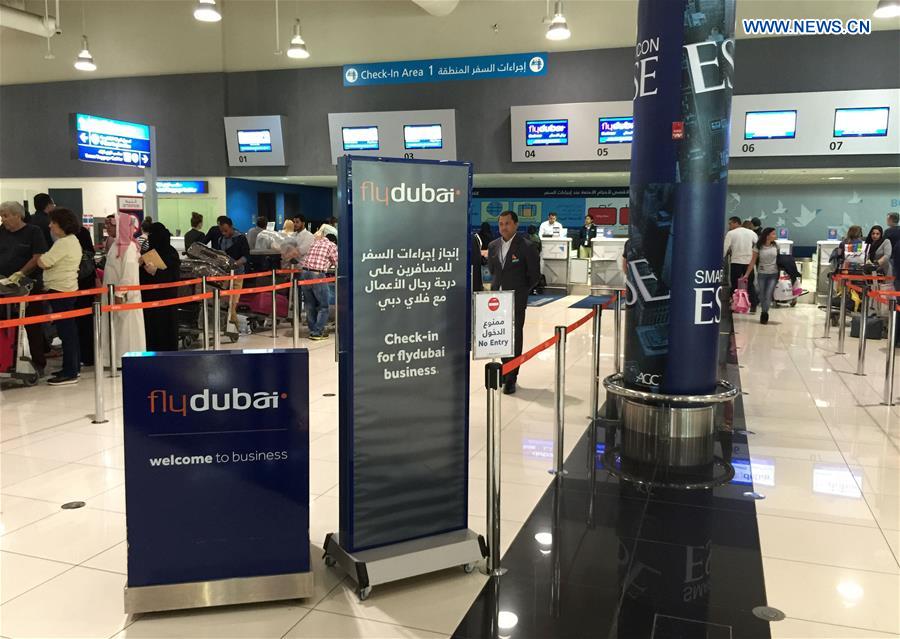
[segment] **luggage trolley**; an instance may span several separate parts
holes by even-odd
[[[32,363],[26,333],[24,326],[16,326],[8,328],[0,329],[0,379],[11,379],[19,381],[28,386],[34,386],[39,380],[39,374]],[[34,280],[27,278],[22,278],[17,285],[6,280],[0,280],[0,298],[25,296],[29,294],[34,284]],[[21,301],[18,305],[10,304],[0,305],[0,319],[25,318],[26,303]]]
[[[186,252],[187,258],[181,261],[180,274],[181,279],[228,275],[233,267],[233,261],[225,254],[195,242]],[[214,315],[211,307],[214,302],[212,298],[199,302],[192,302],[176,307],[180,345],[182,349],[193,349],[202,339],[203,332],[202,327],[203,317],[201,303],[205,303],[209,307],[208,314],[211,322]],[[236,342],[239,336],[237,332],[228,331],[228,323],[229,297],[220,297],[220,319],[219,332],[232,343]],[[179,287],[177,296],[187,296],[199,292],[199,284],[194,291],[189,287]],[[228,288],[228,282],[208,282],[207,287],[215,287],[221,290]]]

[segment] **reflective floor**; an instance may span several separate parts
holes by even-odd
[[[847,337],[847,355],[834,355],[837,339],[822,340],[821,314],[809,306],[774,310],[768,327],[742,316],[736,320],[735,344],[743,390],[743,416],[752,435],[735,434],[732,449],[740,481],[704,494],[652,495],[598,474],[593,527],[587,526],[586,441],[590,323],[570,337],[567,355],[566,453],[573,471],[558,492],[547,472],[553,454],[553,351],[547,351],[522,369],[519,394],[503,397],[503,497],[501,542],[504,552],[518,538],[503,560],[511,571],[500,580],[500,609],[517,615],[517,625],[502,615],[498,636],[726,637],[876,637],[900,635],[900,407],[880,407],[885,342],[869,343],[866,376],[855,376],[857,340]],[[0,395],[0,636],[11,637],[394,637],[485,636],[492,628],[488,578],[455,570],[375,588],[369,601],[358,602],[352,585],[321,563],[320,543],[337,525],[337,384],[332,342],[303,342],[311,351],[311,534],[317,595],[302,601],[190,612],[128,616],[121,612],[125,579],[125,518],[120,381],[105,379],[109,424],[91,425],[94,390],[90,370],[76,387],[5,388]],[[485,400],[481,367],[472,367],[469,525],[481,533],[485,524]],[[526,346],[551,336],[554,326],[578,320],[586,311],[568,307],[581,297],[568,297],[527,311]],[[611,316],[604,319],[601,372],[612,373]],[[748,611],[766,603],[786,613],[786,620],[766,624]],[[269,347],[271,337],[242,337],[240,347]],[[60,504],[76,500],[87,502],[83,509],[61,510]],[[749,502],[742,493],[755,489],[766,499]],[[550,532],[552,543],[541,545],[534,535]],[[551,513],[561,513],[555,531]],[[561,577],[552,588],[557,563]]]

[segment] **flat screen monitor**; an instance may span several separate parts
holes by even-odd
[[[250,130],[237,130],[238,148],[240,153],[267,152],[272,152],[272,138],[270,129],[254,129]]]
[[[442,132],[442,128],[440,124],[426,124],[422,125],[404,125],[404,146],[406,150],[415,149],[440,149],[443,147]]]
[[[887,136],[889,115],[889,107],[865,107],[861,108],[840,108],[835,110],[834,128],[833,137],[882,137]]]
[[[348,151],[371,150],[379,150],[378,126],[360,126],[358,127],[342,127],[342,132],[343,150]]]
[[[631,143],[633,139],[634,124],[632,115],[625,117],[612,117],[599,119],[599,144],[622,143]]]
[[[536,120],[526,121],[526,146],[545,146],[568,145],[568,119],[554,119],[552,120]]]
[[[793,139],[796,135],[797,110],[781,110],[779,111],[746,112],[744,139],[749,140],[772,139]]]

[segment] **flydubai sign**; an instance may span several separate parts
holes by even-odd
[[[220,392],[213,392],[209,389],[205,389],[199,393],[188,396],[184,394],[178,394],[162,389],[153,389],[148,396],[149,410],[150,414],[174,414],[185,416],[190,412],[199,413],[210,411],[234,411],[278,409],[280,400],[287,399],[287,393],[277,391],[245,392],[233,387],[230,391]]]

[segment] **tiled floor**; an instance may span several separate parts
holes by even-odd
[[[0,636],[9,637],[437,637],[451,634],[486,581],[482,575],[450,571],[374,589],[371,599],[359,603],[352,586],[320,562],[323,535],[337,529],[337,396],[333,343],[303,343],[310,348],[311,480],[311,535],[316,575],[316,595],[298,602],[127,617],[122,611],[126,551],[120,379],[103,380],[109,423],[93,425],[93,377],[88,370],[78,386],[15,388],[0,393]],[[857,340],[847,337],[847,355],[834,355],[837,339],[821,340],[822,316],[811,306],[774,310],[769,326],[759,326],[751,316],[735,319],[745,406],[758,491],[767,497],[756,504],[768,604],[784,611],[789,619],[771,625],[772,637],[872,637],[900,635],[900,407],[880,407],[885,342],[870,342],[866,377],[855,376]],[[503,399],[503,548],[508,545],[550,483],[548,468],[553,448],[553,353],[549,350],[528,363],[520,375],[520,393]],[[587,424],[590,324],[569,337],[565,452],[572,450]],[[471,372],[470,526],[484,531],[485,403],[481,365],[474,364]],[[552,334],[554,325],[570,323],[586,312],[568,308],[573,296],[528,311],[526,346]],[[612,372],[611,316],[604,323],[602,374]],[[268,347],[272,339],[256,336],[241,339],[241,347]],[[85,509],[60,510],[61,503],[85,500]]]

